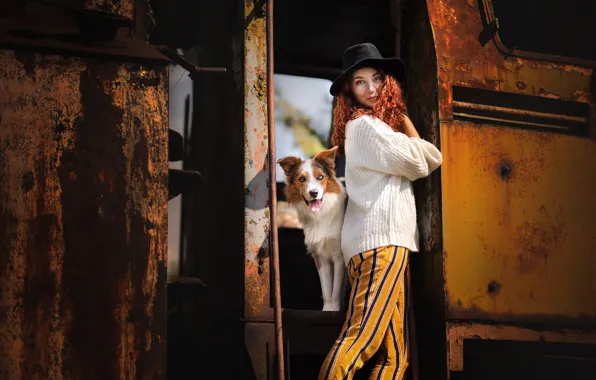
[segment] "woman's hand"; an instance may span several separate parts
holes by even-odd
[[[410,119],[406,115],[402,115],[404,116],[404,134],[409,137],[415,137],[420,138],[420,136],[414,126]]]

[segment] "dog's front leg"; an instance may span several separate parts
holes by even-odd
[[[323,300],[323,311],[332,310],[331,299],[332,301],[333,273],[333,268],[332,264],[328,259],[324,258],[316,258],[315,256],[315,261],[319,276],[321,285],[322,296]]]
[[[331,310],[336,311],[340,310],[341,301],[343,290],[345,267],[344,260],[342,256],[333,258],[333,285],[331,299]]]

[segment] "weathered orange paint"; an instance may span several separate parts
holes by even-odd
[[[159,379],[165,377],[165,282],[167,214],[167,70],[163,68],[137,68],[127,65],[45,55],[2,52],[0,56],[0,242],[0,379]],[[137,81],[138,73],[144,70],[156,79],[153,84]]]
[[[591,104],[590,129],[594,132],[596,124],[594,102],[589,86],[593,68],[508,56],[500,53],[492,41],[481,47],[478,37],[483,27],[478,2],[466,0],[426,0],[435,45],[438,79],[438,109],[440,144],[444,159],[441,171],[441,212],[443,263],[441,276],[444,287],[444,303],[451,370],[461,370],[461,341],[465,337],[476,333],[486,339],[538,340],[581,342],[595,339],[587,331],[535,334],[520,327],[539,323],[543,326],[590,327],[596,326],[596,288],[590,268],[596,267],[596,236],[592,231],[596,221],[596,202],[590,195],[595,176],[590,168],[596,165],[596,146],[593,139],[493,125],[488,121],[471,123],[453,119],[453,86],[458,86]],[[511,327],[466,326],[468,320],[511,323]]]
[[[443,203],[443,222],[447,303],[451,315],[457,318],[470,317],[482,313],[484,318],[497,319],[530,316],[538,322],[541,317],[558,316],[563,319],[596,319],[596,285],[591,268],[596,267],[596,237],[589,227],[596,225],[596,199],[588,196],[596,177],[596,173],[585,168],[596,167],[596,146],[592,141],[576,137],[490,126],[468,125],[456,122],[443,124],[442,151],[446,159],[442,169]],[[491,291],[489,284],[494,281],[501,285],[498,290]]]

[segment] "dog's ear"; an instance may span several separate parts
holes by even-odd
[[[331,169],[335,169],[335,157],[339,146],[335,146],[330,149],[319,152],[313,159],[316,161],[318,161],[324,165],[325,165]]]
[[[302,162],[300,158],[292,156],[289,156],[278,160],[278,164],[280,165],[284,172],[287,177],[290,177],[293,172],[297,169]]]

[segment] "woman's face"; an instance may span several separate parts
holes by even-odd
[[[356,100],[363,105],[372,108],[379,98],[379,94],[380,86],[383,82],[383,76],[381,72],[376,69],[369,67],[365,67],[357,70],[353,73],[351,81],[351,89]]]

